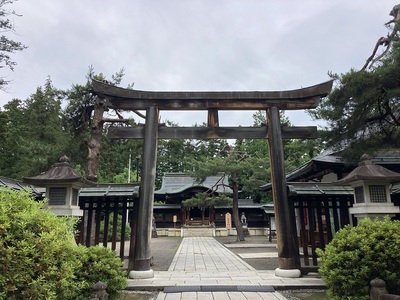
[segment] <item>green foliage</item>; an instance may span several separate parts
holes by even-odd
[[[127,284],[127,276],[126,271],[121,270],[122,262],[115,254],[115,253],[107,248],[98,246],[87,247],[83,246],[77,246],[75,249],[76,259],[82,263],[80,270],[76,273],[76,277],[75,281],[83,284],[82,291],[84,292],[74,299],[88,299],[93,286],[96,282],[101,281],[106,283],[108,287],[107,290],[111,297],[115,297],[117,291],[125,288]]]
[[[217,196],[209,193],[208,192],[204,192],[202,193],[198,193],[193,197],[189,199],[182,201],[182,205],[185,207],[192,207],[205,208],[232,204],[232,198],[226,195],[222,194]]]
[[[317,249],[317,253],[321,258],[321,266],[319,271],[328,287],[330,295],[335,299],[369,299],[368,294],[369,282],[375,278],[379,278],[385,281],[389,292],[395,294],[400,294],[400,221],[391,221],[388,217],[383,221],[365,219],[359,222],[357,226],[352,228],[348,226],[337,232],[332,241],[327,245],[325,250]]]
[[[86,84],[73,84],[71,88],[64,92],[68,100],[68,104],[65,110],[65,123],[73,135],[78,136],[87,136],[90,134],[89,129],[91,122],[91,116],[94,107],[95,97],[92,93],[91,83],[93,78],[100,81],[106,80],[105,76],[101,73],[95,75],[94,68],[90,65],[86,78]],[[121,83],[124,75],[124,70],[123,68],[111,76],[111,80],[109,83],[113,85],[117,85]]]
[[[332,91],[311,114],[314,118],[328,121],[325,136],[329,146],[335,146],[359,149],[358,158],[366,149],[377,148],[384,146],[399,146],[400,124],[398,112],[400,108],[400,81],[398,77],[400,70],[400,40],[394,39],[391,50],[380,60],[380,64],[374,68],[369,70],[363,69],[358,71],[353,69],[344,74],[330,74],[335,81],[335,85]]]
[[[70,158],[73,167],[79,169],[81,174],[85,174],[87,163],[88,144],[91,133],[91,117],[93,110],[94,97],[91,93],[91,79],[104,80],[103,74],[96,75],[90,67],[85,84],[75,84],[66,92],[53,87],[50,78],[25,101],[15,99],[4,105],[4,111],[0,111],[0,175],[16,179],[37,175],[49,169],[64,154]],[[175,172],[191,173],[199,162],[211,161],[207,166],[215,159],[227,174],[233,171],[237,172],[239,187],[244,198],[251,198],[256,202],[266,202],[270,200],[265,193],[259,192],[259,186],[270,181],[268,143],[266,139],[237,140],[234,147],[222,139],[208,140],[172,139],[168,140],[159,140],[156,173],[156,190],[160,187],[164,173]],[[99,183],[128,182],[127,172],[130,154],[132,154],[131,167],[131,182],[139,180],[142,158],[137,159],[143,152],[143,140],[112,140],[105,136],[109,127],[106,123],[103,129],[97,178]],[[311,155],[315,153],[315,147],[307,141],[285,141],[285,162],[287,171],[291,171],[303,163]],[[265,113],[257,112],[254,116],[254,126],[265,124]],[[116,85],[120,83],[124,73],[123,69],[112,76],[110,83]],[[105,117],[116,120],[122,117],[122,112],[116,111],[114,116],[110,109]],[[134,119],[124,116],[124,122],[114,126],[133,125],[137,123]],[[281,122],[289,123],[282,113]],[[178,126],[172,122],[164,121],[169,126]],[[221,172],[213,166],[211,172]],[[68,101],[66,107],[62,102]]]
[[[43,87],[38,87],[35,93],[24,101],[14,100],[4,106],[4,112],[0,112],[7,121],[7,128],[4,132],[4,141],[1,145],[0,158],[0,175],[18,179],[23,177],[36,175],[46,170],[58,160],[64,154],[69,154],[70,137],[62,125],[62,117],[61,100],[63,96],[62,92],[53,87],[51,80],[48,78]]]
[[[102,144],[101,151],[100,149],[101,154],[99,166],[99,183],[128,183],[128,178],[129,156],[131,153],[131,175],[130,182],[135,182],[137,178],[140,180],[140,168],[142,163],[141,159],[143,140],[111,140],[104,136],[101,143]],[[139,176],[137,176],[137,171],[139,171]]]
[[[9,190],[0,190],[0,253],[0,263],[2,270],[0,277],[0,299],[71,299],[81,288],[80,283],[75,281],[75,271],[81,267],[81,262],[75,259],[73,248],[73,223],[71,219],[57,217],[51,212],[43,208],[43,202],[36,202],[31,199],[27,192],[13,192]]]
[[[29,192],[18,192],[7,189],[0,189],[0,196],[0,299],[78,299],[83,295],[88,295],[93,284],[100,280],[106,282],[112,292],[124,287],[126,283],[125,275],[121,268],[121,260],[115,256],[114,252],[105,248],[76,246],[73,238],[75,221],[71,218],[63,217],[58,217],[44,207],[44,202],[37,202],[30,198]]]
[[[111,242],[112,238],[113,228],[114,216],[114,212],[111,212],[109,216],[108,217],[108,223],[107,242]],[[117,217],[117,227],[116,231],[117,233],[116,237],[117,241],[120,241],[121,239],[122,218],[122,215],[118,214]],[[104,236],[104,231],[106,218],[105,217],[101,220],[100,231],[100,240],[103,240]],[[126,224],[125,231],[125,239],[129,239],[131,232],[131,227],[127,225]]]
[[[12,4],[15,0],[2,0],[0,3],[0,29],[2,33],[0,40],[0,68],[8,67],[10,70],[14,70],[14,68],[17,63],[11,59],[11,55],[17,51],[21,51],[28,48],[20,42],[14,41],[7,36],[8,31],[15,35],[15,25],[14,18],[19,16],[14,10],[6,8],[6,5]],[[10,82],[1,77],[0,82],[0,89],[4,90],[5,88]]]
[[[63,114],[63,125],[70,134],[72,140],[69,149],[74,162],[83,166],[87,165],[88,144],[91,138],[92,130],[92,116],[94,109],[95,97],[92,92],[92,78],[100,81],[107,80],[103,74],[95,74],[94,69],[90,67],[87,75],[85,84],[73,84],[71,88],[64,93],[68,102]],[[99,182],[114,182],[114,176],[121,173],[124,168],[128,166],[128,160],[130,148],[136,153],[135,150],[140,148],[142,141],[114,141],[107,138],[106,134],[109,127],[108,123],[103,125],[103,134],[101,141],[100,159],[97,176]],[[108,82],[113,85],[117,85],[121,83],[124,75],[124,68],[112,75]],[[116,110],[108,110],[104,116],[105,118],[117,120],[122,117],[120,112]],[[119,126],[129,123],[135,124],[133,119],[128,122],[115,122]],[[128,89],[132,86],[128,84]]]

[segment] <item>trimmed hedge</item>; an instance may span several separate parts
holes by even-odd
[[[120,269],[122,262],[111,250],[105,248],[76,246],[73,238],[75,222],[74,218],[64,217],[58,217],[43,207],[44,202],[34,201],[27,192],[18,192],[7,189],[0,189],[0,299],[87,299],[93,284],[100,280],[107,283],[111,292],[125,287],[126,283],[126,274]]]
[[[369,299],[369,284],[372,279],[377,278],[383,279],[386,282],[389,293],[396,294],[400,294],[400,221],[391,221],[388,217],[383,220],[371,220],[367,218],[360,221],[356,227],[347,226],[336,233],[332,241],[326,246],[325,250],[317,249],[317,253],[321,259],[321,266],[319,271],[328,287],[328,291],[332,299]]]

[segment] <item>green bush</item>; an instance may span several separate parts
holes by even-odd
[[[105,282],[108,286],[107,291],[111,296],[116,296],[116,292],[126,287],[127,283],[127,273],[121,269],[122,265],[121,259],[116,256],[114,252],[107,248],[98,246],[87,247],[83,246],[75,247],[77,258],[81,261],[82,266],[75,276],[77,276],[76,280],[79,282],[84,283],[84,289],[86,292],[76,299],[88,299],[93,285],[99,281]]]
[[[32,199],[27,192],[18,192],[7,189],[0,189],[0,299],[75,299],[90,292],[92,285],[97,281],[102,280],[107,283],[111,291],[122,287],[121,272],[121,260],[115,257],[115,253],[107,249],[97,250],[74,245],[73,232],[75,221],[71,218],[55,216],[51,211],[43,208],[43,202],[37,202]],[[94,264],[93,259],[98,260]]]
[[[56,299],[73,297],[80,288],[74,281],[74,271],[80,268],[80,261],[74,259],[73,250],[73,223],[71,219],[63,218],[58,218],[48,210],[42,208],[44,202],[36,202],[31,199],[28,193],[8,190],[0,190],[0,265],[2,270],[0,277],[0,298],[5,299]]]
[[[113,226],[114,212],[111,212],[108,219],[108,224],[107,241],[110,242],[112,241],[113,233]],[[117,241],[121,241],[122,220],[122,215],[118,214],[117,228],[116,231],[116,239]],[[101,242],[104,238],[105,229],[105,218],[101,220],[100,227],[100,232],[99,236]],[[125,228],[125,240],[129,240],[131,233],[131,229],[129,225],[127,224]]]
[[[400,221],[392,221],[388,218],[382,221],[377,220],[373,221],[367,218],[360,221],[358,225],[352,228],[348,226],[337,232],[332,241],[326,246],[325,251],[317,248],[317,253],[321,259],[321,266],[319,271],[328,287],[330,296],[334,299],[369,299],[368,290],[370,281],[375,278],[379,278],[385,281],[389,292],[395,294],[399,294],[400,290]]]

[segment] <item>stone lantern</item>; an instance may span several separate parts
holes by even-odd
[[[79,217],[83,215],[83,210],[80,209],[79,204],[79,192],[81,188],[96,185],[95,183],[85,179],[75,170],[70,166],[68,157],[64,155],[64,156],[60,158],[58,163],[54,164],[49,170],[37,176],[24,178],[23,181],[29,184],[46,188],[46,197],[48,201],[47,207],[54,212],[58,216],[64,216],[66,215]]]
[[[334,183],[337,185],[351,185],[353,189],[354,199],[354,205],[349,209],[350,213],[355,216],[358,220],[368,217],[372,219],[377,218],[382,218],[387,215],[391,217],[400,212],[399,207],[394,205],[391,201],[390,194],[390,187],[391,183],[400,181],[400,173],[397,173],[378,165],[373,164],[370,157],[365,153],[360,159],[359,165],[353,171],[343,178]]]

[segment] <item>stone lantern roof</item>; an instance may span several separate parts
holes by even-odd
[[[46,186],[50,184],[63,184],[72,183],[81,187],[92,186],[96,186],[97,184],[84,178],[75,170],[70,166],[68,157],[65,155],[60,158],[58,163],[54,164],[49,170],[41,174],[36,176],[23,178],[23,181],[26,183],[38,186]]]
[[[392,183],[396,182],[400,182],[400,173],[394,172],[381,166],[373,164],[369,155],[365,154],[361,156],[360,161],[357,168],[356,167],[353,171],[343,178],[333,183],[339,185],[347,185],[358,180],[383,180]]]

